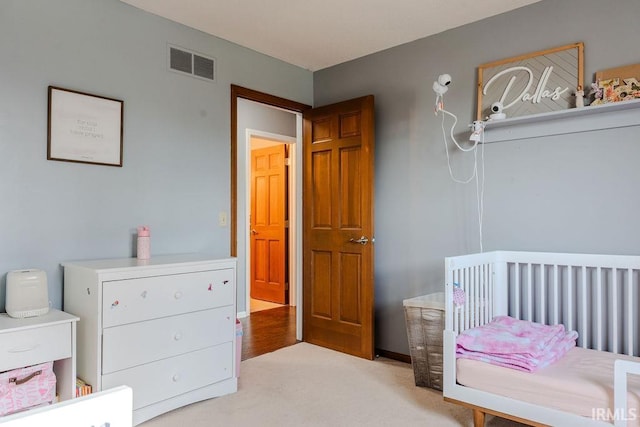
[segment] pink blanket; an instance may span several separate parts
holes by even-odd
[[[524,371],[532,372],[549,365],[564,356],[568,350],[575,346],[577,335],[575,331],[566,332],[563,325],[557,325],[549,326],[517,319],[507,316],[497,316],[489,323],[482,326],[465,330],[457,337],[457,357],[477,360],[497,365]]]

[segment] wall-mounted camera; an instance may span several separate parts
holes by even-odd
[[[451,76],[448,74],[443,74],[438,77],[438,78],[433,84],[433,89],[436,94],[441,95],[442,95],[447,92],[448,88],[448,87],[451,83]]]
[[[504,108],[503,104],[501,102],[497,101],[497,102],[492,103],[490,108],[492,113],[490,116],[490,119],[495,120],[505,119],[507,115],[503,112]]]

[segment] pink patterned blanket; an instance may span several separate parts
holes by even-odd
[[[468,329],[459,334],[457,340],[457,357],[471,359],[528,372],[533,372],[551,364],[563,357],[575,344],[577,337],[577,332],[573,331],[566,332],[563,325],[556,325],[550,326],[532,322],[520,320],[507,316],[497,316],[489,323],[479,327]]]

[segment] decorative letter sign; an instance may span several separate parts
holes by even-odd
[[[583,43],[572,44],[481,65],[478,68],[478,98],[477,119],[482,120],[491,113],[490,106],[496,102],[502,102],[507,117],[515,117],[570,108],[575,105],[575,92],[583,89]]]

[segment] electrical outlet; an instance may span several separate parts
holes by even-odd
[[[224,212],[219,212],[218,218],[218,222],[220,227],[224,227],[227,226],[227,213],[223,211]]]

